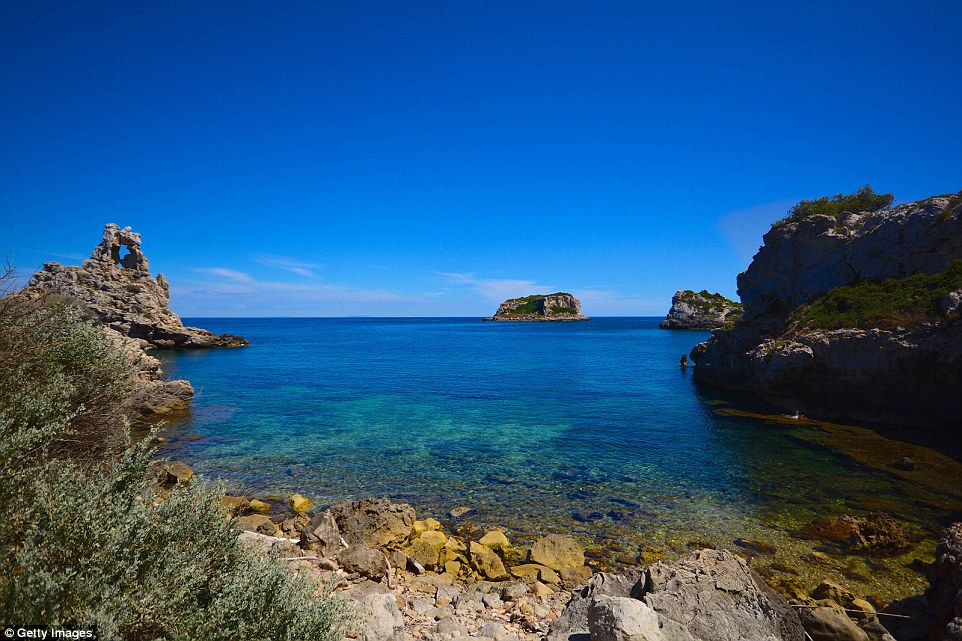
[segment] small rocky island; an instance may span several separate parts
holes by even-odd
[[[546,295],[537,294],[519,298],[509,299],[502,303],[493,317],[482,319],[492,321],[586,321],[591,319],[581,314],[581,302],[569,293],[558,292]]]
[[[663,329],[679,329],[712,330],[721,328],[740,319],[743,312],[742,304],[731,300],[718,293],[711,294],[706,290],[697,293],[691,290],[681,290],[676,292],[672,298],[672,305],[666,318],[658,326]]]
[[[137,401],[142,414],[163,413],[188,407],[193,395],[193,389],[189,382],[165,380],[158,360],[145,352],[155,348],[200,348],[244,346],[249,342],[241,336],[215,334],[204,329],[185,326],[179,317],[169,309],[169,285],[162,273],[151,277],[147,258],[142,251],[140,234],[114,224],[106,224],[102,239],[82,266],[65,266],[56,262],[45,262],[43,269],[32,276],[27,286],[18,295],[28,299],[39,299],[53,295],[76,301],[102,327],[104,332],[123,349],[137,370],[141,385]]]

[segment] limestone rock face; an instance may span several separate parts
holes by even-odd
[[[962,405],[962,324],[957,319],[962,293],[951,292],[939,301],[944,321],[852,329],[807,328],[790,317],[797,308],[836,288],[865,281],[942,272],[952,260],[962,258],[962,198],[936,197],[882,211],[842,214],[839,219],[818,215],[772,228],[764,237],[765,242],[748,269],[738,277],[739,294],[745,306],[743,321],[729,330],[716,330],[710,339],[692,349],[696,382],[755,392],[783,410],[833,420],[885,423],[906,427],[945,428],[955,427]]]
[[[247,341],[239,336],[214,334],[206,330],[184,326],[180,318],[169,309],[169,285],[161,273],[156,280],[150,274],[146,256],[141,252],[141,236],[128,228],[120,229],[116,224],[107,224],[102,239],[82,266],[66,266],[53,262],[46,263],[41,271],[34,274],[24,293],[29,296],[56,294],[76,300],[103,325],[129,338],[145,341],[149,346],[164,348],[197,348],[247,345]]]
[[[551,626],[547,641],[568,641],[572,639],[661,639],[700,641],[742,641],[746,639],[804,641],[805,634],[798,616],[788,604],[750,571],[745,560],[727,551],[701,550],[681,560],[656,562],[639,574],[612,577],[604,574],[594,575],[588,585],[575,593],[562,614]],[[628,607],[623,599],[636,600],[645,607]],[[650,610],[657,616],[658,628],[650,627]]]
[[[581,304],[579,300],[570,294],[562,292],[546,295],[534,295],[508,300],[502,303],[494,316],[484,320],[503,321],[583,321],[591,319],[581,314]]]
[[[718,294],[711,294],[705,290],[697,293],[691,290],[679,290],[672,298],[672,304],[666,319],[659,324],[660,329],[684,329],[711,330],[721,328],[726,324],[739,320],[742,316],[743,308],[741,304],[730,300]]]
[[[139,382],[134,398],[135,408],[142,414],[161,414],[189,407],[194,391],[189,382],[165,380],[158,360],[145,351],[157,347],[210,347],[246,345],[247,341],[240,336],[214,334],[206,330],[184,326],[180,318],[169,309],[169,285],[161,273],[155,279],[151,277],[147,258],[142,252],[140,234],[113,224],[107,224],[102,239],[82,266],[66,266],[53,262],[45,263],[44,268],[33,275],[26,288],[16,295],[35,300],[50,295],[68,297],[81,305],[101,325],[106,336],[122,350],[135,368]]]

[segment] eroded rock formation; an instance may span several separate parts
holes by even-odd
[[[543,295],[538,294],[507,300],[501,304],[493,317],[483,320],[506,321],[585,321],[591,319],[581,314],[581,302],[569,293],[558,292],[553,294]]]
[[[240,336],[215,334],[203,329],[184,326],[180,318],[169,309],[169,285],[161,273],[155,279],[151,276],[147,258],[141,250],[141,236],[128,227],[123,229],[114,224],[107,224],[102,239],[82,266],[65,266],[55,262],[46,263],[41,271],[36,272],[19,295],[33,299],[54,295],[73,299],[101,324],[107,337],[120,347],[135,366],[141,383],[135,398],[137,409],[143,413],[163,413],[188,407],[193,395],[193,389],[189,382],[165,380],[159,361],[145,351],[154,348],[200,348],[247,345],[247,341]]]
[[[102,324],[129,338],[145,341],[149,346],[163,348],[200,348],[247,345],[247,341],[240,336],[215,334],[203,329],[184,326],[180,318],[169,309],[169,285],[161,273],[155,280],[150,274],[147,258],[141,250],[141,236],[128,228],[120,229],[116,224],[107,224],[102,239],[82,266],[65,266],[55,262],[45,263],[44,268],[33,275],[24,294],[29,295],[58,294],[76,300],[81,304]]]
[[[741,304],[730,300],[717,293],[711,294],[705,290],[697,293],[691,290],[678,290],[672,298],[672,304],[666,319],[659,324],[660,329],[684,329],[711,330],[721,328],[727,324],[733,323],[741,318],[743,309]]]
[[[962,290],[949,292],[928,317],[896,314],[870,326],[832,327],[804,320],[803,307],[842,287],[945,271],[953,260],[962,258],[962,197],[944,196],[874,212],[844,212],[837,218],[820,214],[771,228],[748,270],[738,276],[739,295],[746,308],[743,320],[729,330],[716,330],[710,340],[692,349],[697,382],[756,392],[783,409],[834,420],[850,420],[906,426],[955,427],[962,409],[962,327],[955,301],[962,300]]]

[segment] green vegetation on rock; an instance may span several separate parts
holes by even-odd
[[[0,620],[9,623],[96,626],[101,639],[318,639],[330,641],[341,639],[342,602],[328,595],[315,596],[316,585],[290,571],[279,561],[246,548],[220,508],[221,491],[196,480],[177,485],[166,497],[151,478],[152,453],[146,443],[132,444],[126,426],[132,382],[130,365],[100,329],[85,320],[80,309],[61,300],[32,301],[0,296],[0,599]]]
[[[962,259],[951,261],[945,270],[935,274],[917,274],[901,279],[888,279],[881,281],[865,281],[852,285],[835,288],[814,300],[811,304],[798,308],[791,318],[808,328],[838,329],[843,328],[889,328],[897,326],[911,326],[926,322],[937,322],[946,318],[941,299],[951,292],[962,289]]]
[[[772,227],[779,227],[817,215],[826,215],[838,219],[840,214],[846,211],[855,213],[869,211],[876,211],[890,207],[894,200],[894,195],[890,193],[884,194],[876,194],[869,184],[852,194],[844,194],[840,193],[830,197],[826,196],[813,200],[802,200],[790,209],[787,216],[775,222]]]

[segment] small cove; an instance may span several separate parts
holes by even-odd
[[[513,540],[524,541],[549,532],[574,533],[587,547],[596,564],[615,567],[643,558],[680,556],[693,541],[739,550],[736,538],[771,543],[775,550],[757,554],[752,565],[774,577],[811,583],[828,577],[882,601],[921,591],[926,584],[913,559],[931,560],[937,529],[962,513],[962,466],[932,451],[887,440],[868,430],[734,412],[729,399],[698,389],[677,361],[708,333],[658,330],[655,318],[601,318],[585,323],[484,323],[472,319],[187,319],[187,323],[249,338],[247,348],[161,353],[168,376],[190,379],[198,391],[191,411],[164,426],[165,456],[186,461],[205,477],[223,479],[228,489],[266,497],[301,492],[323,505],[344,498],[384,495],[412,502],[421,517],[434,516],[451,525],[504,526]],[[917,540],[912,548],[893,558],[849,555],[797,535],[815,517],[864,514],[879,508],[896,517]],[[886,467],[890,453],[908,447],[921,466],[916,473],[899,473]],[[473,511],[456,522],[446,514],[460,505]]]

